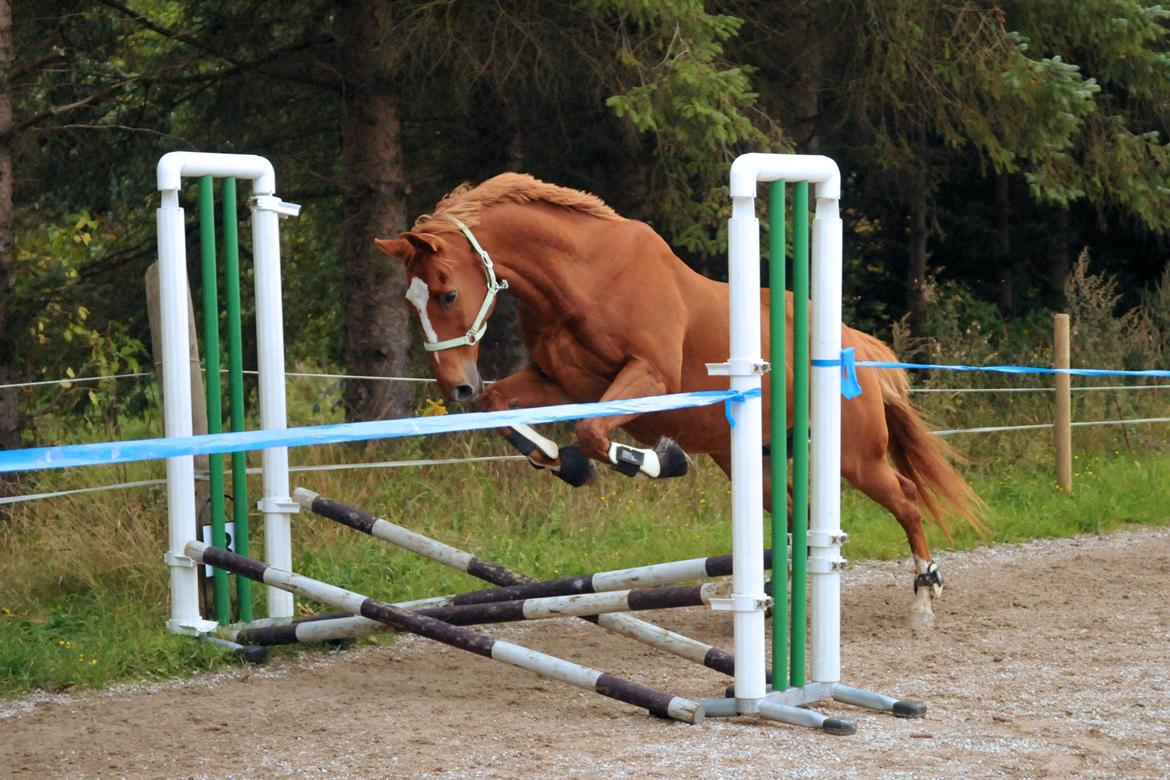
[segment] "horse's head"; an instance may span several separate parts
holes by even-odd
[[[448,401],[473,401],[483,389],[477,365],[479,342],[486,329],[486,321],[494,308],[496,292],[507,287],[507,282],[497,282],[490,257],[480,247],[469,230],[460,225],[467,239],[447,233],[436,234],[414,231],[403,233],[399,239],[375,239],[376,245],[384,252],[405,262],[408,281],[406,297],[415,310],[424,333],[424,348],[432,355],[432,366],[443,394]]]

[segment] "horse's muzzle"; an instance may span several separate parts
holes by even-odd
[[[478,396],[480,391],[478,387],[475,387],[469,384],[461,384],[453,387],[453,400],[460,402],[469,402],[473,400]]]
[[[471,360],[467,360],[461,366],[462,370],[457,372],[454,376],[448,376],[448,381],[441,383],[444,387],[447,400],[462,403],[474,401],[482,393],[483,385],[476,363]]]

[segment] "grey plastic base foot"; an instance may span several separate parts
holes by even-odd
[[[820,727],[824,732],[835,735],[851,735],[856,733],[856,724],[851,720],[835,718],[826,718]]]
[[[268,658],[268,647],[257,645],[248,645],[242,646],[240,650],[236,651],[237,656],[247,663],[252,664],[261,664],[266,662]]]
[[[892,705],[892,713],[895,717],[913,719],[924,718],[927,711],[927,705],[923,702],[915,700],[906,699],[897,701]]]
[[[244,645],[228,640],[208,635],[201,635],[198,640],[213,645],[231,653],[245,662],[251,664],[263,663],[267,660],[268,652],[266,647],[257,645]]]

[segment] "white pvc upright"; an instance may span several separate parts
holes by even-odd
[[[161,158],[156,171],[162,206],[157,210],[160,291],[163,349],[164,422],[167,437],[188,436],[192,433],[187,295],[188,290],[184,212],[178,201],[183,178],[207,176],[234,177],[252,182],[253,202],[253,234],[256,270],[257,314],[262,428],[285,428],[283,332],[280,297],[278,214],[296,214],[296,207],[276,199],[274,169],[266,159],[253,155],[171,152]],[[167,628],[175,633],[200,634],[214,630],[216,622],[204,620],[199,613],[198,574],[195,562],[185,554],[185,544],[197,538],[197,515],[194,486],[194,463],[192,455],[167,459],[169,547],[165,560],[171,571],[171,616]],[[286,450],[263,453],[265,491],[260,507],[266,514],[266,555],[272,564],[291,569],[291,548],[288,515],[294,505],[289,497]],[[269,617],[291,617],[294,609],[291,594],[269,589]]]
[[[168,438],[192,435],[192,414],[187,307],[187,276],[183,209],[179,207],[177,193],[164,193],[161,206],[156,213],[159,254],[160,305],[163,312],[178,312],[161,318],[163,346],[164,430]],[[198,572],[195,562],[185,554],[185,542],[194,539],[197,521],[193,455],[167,458],[167,479],[169,543],[165,560],[170,570],[171,600],[171,617],[166,626],[174,633],[199,634],[215,628],[216,622],[203,620],[199,610]]]
[[[256,193],[252,205],[257,343],[259,382],[260,424],[263,430],[279,430],[287,427],[282,299],[278,218],[282,214],[296,214],[294,210],[269,193]],[[268,564],[286,570],[292,570],[291,539],[291,515],[300,509],[290,496],[287,447],[262,450],[263,494],[259,507],[265,518],[265,555]],[[270,586],[267,591],[267,617],[292,617],[294,604],[293,594]]]
[[[731,388],[743,392],[760,389],[762,368],[759,227],[754,208],[759,181],[807,181],[814,184],[817,204],[813,234],[813,360],[840,360],[841,223],[838,214],[840,178],[836,164],[827,157],[752,153],[737,158],[731,169],[732,218],[729,222],[730,360],[711,372],[731,375]],[[762,400],[756,397],[737,404],[732,435],[733,595],[722,608],[735,612],[736,694],[738,712],[753,712],[765,694],[765,605],[769,602],[763,591]],[[811,426],[816,433],[812,450],[813,479],[810,572],[814,572],[812,614],[831,613],[825,618],[814,617],[813,680],[836,680],[817,676],[839,668],[836,635],[830,628],[839,624],[839,572],[835,560],[840,536],[837,522],[839,470],[839,415],[840,364],[824,369],[814,368],[813,395],[830,397],[813,403]],[[834,646],[827,663],[817,660],[818,640]]]
[[[823,186],[817,185],[814,220],[812,224],[810,357],[813,364],[810,371],[810,428],[814,433],[810,446],[810,522],[808,567],[809,577],[810,653],[810,677],[814,682],[835,683],[841,679],[840,644],[841,555],[840,497],[842,274],[842,228],[837,195],[825,196]]]
[[[734,414],[736,423],[732,431],[733,592],[728,605],[733,614],[736,665],[735,692],[738,712],[754,713],[758,701],[766,695],[764,646],[766,630],[765,610],[768,600],[764,590],[763,549],[762,398],[757,395],[737,404]],[[750,197],[733,197],[732,217],[729,222],[730,342],[729,372],[731,389],[745,393],[762,393],[763,360],[762,355],[760,302],[759,223],[754,215],[754,183]]]

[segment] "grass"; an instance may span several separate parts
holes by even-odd
[[[16,505],[0,524],[0,696],[12,697],[37,689],[53,691],[100,687],[123,681],[164,679],[221,667],[234,661],[205,644],[166,634],[162,627],[169,606],[166,569],[161,563],[166,524],[165,493],[159,488],[80,495]],[[729,485],[714,465],[702,459],[688,478],[661,483],[633,481],[606,471],[590,489],[575,490],[518,462],[303,474],[294,482],[527,573],[549,577],[727,552],[730,548]],[[1075,491],[1066,495],[1056,487],[1043,452],[1044,435],[1001,434],[978,438],[982,461],[968,469],[969,479],[991,508],[989,539],[959,527],[950,541],[933,527],[929,536],[934,549],[964,549],[983,544],[1108,531],[1130,524],[1170,523],[1170,458],[1164,440],[1149,440],[1134,448],[1134,435],[1078,432],[1077,450],[1101,453],[1077,457]],[[481,583],[318,518],[302,514],[294,523],[295,567],[302,572],[388,601],[479,588]],[[294,464],[505,453],[504,445],[487,434],[464,434],[435,440],[293,450]],[[907,556],[902,529],[882,510],[850,489],[843,496],[843,525],[851,536],[845,555],[854,560]],[[116,470],[95,469],[43,474],[36,488],[43,491],[159,475],[162,464],[136,464]],[[262,589],[257,589],[258,614],[262,614]],[[318,606],[300,603],[306,613]]]

